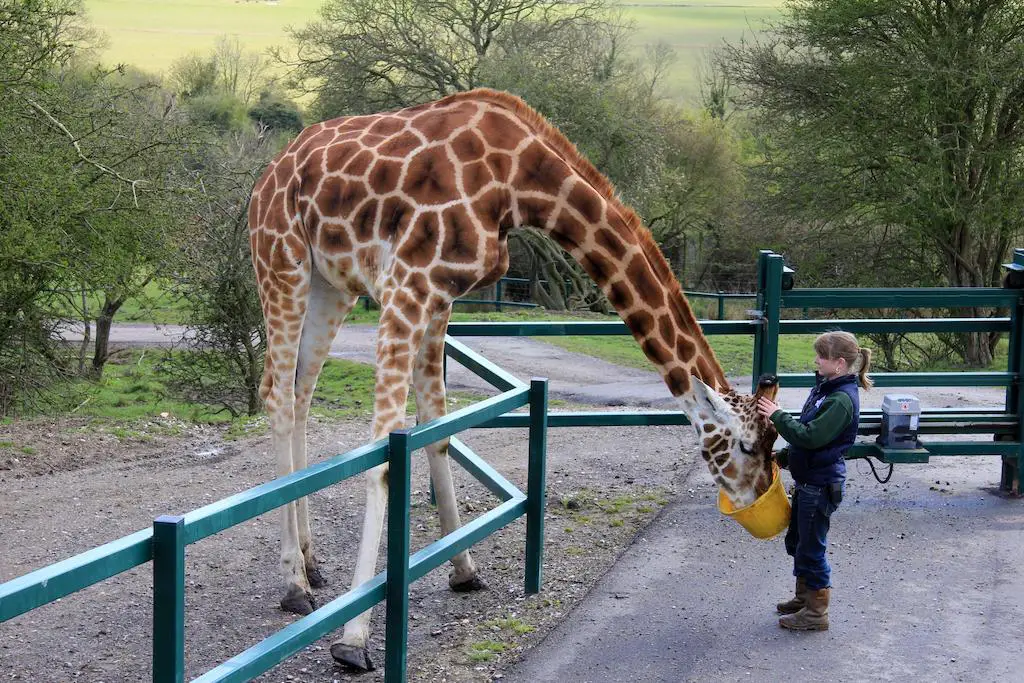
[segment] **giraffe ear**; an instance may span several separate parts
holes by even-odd
[[[701,380],[694,376],[691,380],[693,387],[693,395],[698,408],[706,409],[716,416],[716,422],[723,422],[735,416],[731,408],[724,400],[719,393],[707,385]]]

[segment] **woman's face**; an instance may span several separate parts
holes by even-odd
[[[831,360],[823,357],[820,354],[816,354],[814,364],[819,374],[825,377],[830,378],[838,377],[846,374],[848,369],[845,359],[839,358]]]

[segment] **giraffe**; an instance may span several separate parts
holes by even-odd
[[[279,475],[306,467],[306,423],[313,390],[332,341],[360,294],[368,294],[380,303],[372,439],[403,427],[410,385],[415,394],[419,423],[445,415],[446,399],[442,373],[443,343],[453,301],[471,290],[494,282],[508,270],[507,236],[511,229],[528,226],[544,231],[579,262],[609,298],[691,421],[711,475],[737,508],[750,504],[770,486],[774,428],[755,414],[756,395],[775,395],[777,383],[764,380],[753,397],[732,390],[664,256],[635,212],[620,201],[612,185],[556,128],[514,95],[481,88],[397,111],[336,119],[309,126],[274,159],[254,186],[249,211],[252,257],[267,329],[267,351],[261,393],[268,414]],[[307,502],[303,499],[284,507],[281,519],[281,568],[286,582],[282,609],[304,615],[314,608],[312,589],[324,585],[313,546]],[[375,572],[387,498],[387,465],[367,472],[365,513],[352,587],[367,581]],[[445,440],[426,449],[443,535],[461,526]],[[367,646],[370,611],[351,620],[330,649],[335,659],[356,668],[372,669]],[[448,583],[453,590],[476,590],[486,587],[468,550],[454,557]]]

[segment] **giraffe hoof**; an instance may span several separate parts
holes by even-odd
[[[331,644],[330,652],[334,660],[345,667],[353,671],[364,672],[375,670],[375,666],[369,655],[368,650],[364,647],[348,645],[338,641]]]
[[[283,611],[301,615],[309,615],[315,608],[315,603],[312,595],[307,593],[297,586],[290,586],[287,593],[280,601],[280,606]]]
[[[328,583],[318,568],[315,566],[313,567],[307,567],[305,569],[308,582],[312,588],[317,589],[325,587]]]
[[[470,592],[489,589],[487,583],[477,574],[470,575],[470,577],[456,581],[454,576],[450,579],[449,584],[452,591],[457,592]]]

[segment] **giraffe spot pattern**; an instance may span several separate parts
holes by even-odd
[[[429,140],[443,140],[448,138],[453,130],[463,127],[467,124],[476,112],[476,107],[470,104],[451,107],[441,110],[428,111],[412,120],[411,126],[422,133]]]
[[[618,310],[624,310],[633,307],[633,296],[631,287],[624,280],[618,280],[611,284],[608,295],[610,303]]]
[[[626,246],[622,239],[613,231],[607,228],[602,227],[597,230],[595,236],[596,244],[607,252],[613,259],[620,260],[626,255]]]
[[[636,289],[640,298],[648,308],[656,309],[662,307],[664,303],[664,295],[661,281],[654,277],[647,259],[642,254],[637,254],[630,261],[626,272],[627,277]]]
[[[381,219],[379,237],[385,240],[392,240],[397,235],[405,231],[414,212],[413,206],[399,196],[389,196],[383,203],[381,211]],[[400,278],[396,272],[396,277]]]
[[[521,142],[526,138],[527,133],[509,118],[507,114],[488,111],[482,116],[479,127],[485,142],[489,147],[501,150],[510,151],[516,149]]]
[[[404,240],[399,247],[397,254],[400,259],[411,267],[427,267],[434,259],[438,241],[440,236],[440,226],[437,214],[433,212],[420,213],[414,229],[408,230]]]
[[[535,192],[551,193],[553,188],[560,188],[562,184],[570,175],[570,170],[564,161],[550,154],[540,142],[532,142],[520,156],[519,163],[519,169],[513,183],[522,192],[537,191]]]
[[[510,155],[502,153],[489,153],[486,159],[486,163],[491,170],[496,180],[503,183],[508,182],[511,173],[512,163],[512,159]]]
[[[401,164],[393,160],[382,159],[378,159],[373,165],[369,175],[369,180],[370,188],[376,193],[380,195],[390,193],[396,189],[401,171]]]
[[[446,261],[457,263],[472,263],[476,261],[477,253],[478,239],[476,226],[472,222],[464,205],[458,205],[445,210],[443,214],[444,232],[444,240],[442,246],[442,258]]]
[[[408,154],[422,145],[420,138],[410,131],[405,131],[400,134],[391,138],[378,148],[378,152],[381,156],[390,157],[405,158]]]
[[[480,193],[487,185],[493,181],[493,176],[490,170],[485,163],[480,161],[464,165],[462,178],[464,193],[469,196],[474,196]]]
[[[592,224],[597,224],[602,220],[604,202],[594,190],[588,186],[582,183],[576,183],[570,192],[568,198],[568,203],[580,213],[584,218]]]
[[[422,204],[436,204],[456,197],[454,182],[455,170],[442,147],[434,147],[422,151],[410,160],[402,190],[412,201]]]
[[[555,202],[551,198],[530,196],[520,198],[518,202],[520,215],[523,224],[537,228],[544,228],[552,215],[555,207]]]
[[[450,144],[451,148],[457,159],[463,162],[467,162],[479,160],[483,158],[486,151],[485,145],[477,132],[472,130],[466,130],[455,136]]]

